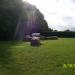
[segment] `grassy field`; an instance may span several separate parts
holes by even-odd
[[[61,38],[58,40],[47,40],[41,41],[42,45],[39,47],[34,47],[30,46],[30,43],[28,42],[18,42],[8,41],[0,42],[0,75],[75,75],[75,38]],[[73,65],[69,65],[65,67],[64,64],[71,64]]]

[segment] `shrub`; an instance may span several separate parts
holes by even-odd
[[[57,40],[58,38],[58,36],[50,36],[48,37],[44,36],[39,37],[42,39],[40,40]]]

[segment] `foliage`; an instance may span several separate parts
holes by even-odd
[[[55,36],[67,38],[75,38],[75,32],[42,32],[41,35],[49,37],[47,36]]]
[[[42,33],[40,32],[45,32],[49,30],[48,25],[45,19],[44,20],[44,15],[37,9],[35,13],[36,13],[37,19],[37,23],[39,27],[39,32]]]
[[[18,20],[18,16],[19,17],[22,5],[22,4],[21,0],[1,0],[0,3],[0,39],[12,39],[14,34],[14,31]]]
[[[62,32],[73,32],[68,29]]]

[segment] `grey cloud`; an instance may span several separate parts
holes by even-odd
[[[75,31],[75,27],[72,27],[71,30],[74,31]]]
[[[56,0],[56,2],[60,2],[60,0]]]
[[[69,22],[73,20],[74,19],[70,16],[64,16],[63,19],[66,23],[68,21]]]
[[[65,29],[68,29],[72,31],[75,31],[75,22],[73,18],[74,17],[68,16],[64,16],[63,19],[63,21],[65,25],[65,27],[63,26],[65,31]]]
[[[75,0],[72,0],[73,3],[75,3]]]

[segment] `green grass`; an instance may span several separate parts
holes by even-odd
[[[30,43],[28,42],[20,42],[8,41],[0,42],[0,75],[75,75],[75,68],[73,67],[69,68],[71,67],[63,68],[63,64],[75,64],[75,38],[61,38],[58,40],[49,40],[41,41],[42,43],[43,44],[39,47],[34,47],[30,46]]]

